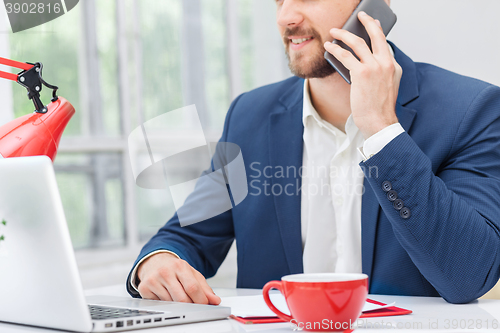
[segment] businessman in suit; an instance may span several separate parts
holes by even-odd
[[[247,172],[249,191],[247,198],[231,210],[202,222],[181,228],[177,214],[144,246],[126,282],[129,293],[135,297],[212,304],[221,302],[204,280],[214,275],[235,239],[238,250],[238,288],[262,288],[266,282],[290,274],[305,272],[363,272],[370,276],[370,293],[403,295],[440,296],[451,303],[465,303],[480,297],[496,284],[500,274],[500,113],[500,88],[474,79],[464,77],[427,64],[415,63],[394,45],[386,41],[377,21],[361,13],[359,18],[369,33],[372,43],[371,51],[364,41],[340,28],[358,4],[360,0],[277,0],[277,22],[294,77],[244,94],[234,100],[227,114],[221,142],[233,142],[241,148]],[[322,58],[325,48],[350,70],[352,85],[348,85]],[[338,38],[352,48],[360,60],[348,52],[328,42]]]

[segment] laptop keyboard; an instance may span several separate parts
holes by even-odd
[[[161,314],[164,312],[158,312],[141,310],[121,308],[108,307],[92,305],[88,305],[90,312],[92,320],[101,320],[115,318],[122,318],[131,317],[144,316],[157,314]]]

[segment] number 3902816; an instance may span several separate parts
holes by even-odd
[[[42,13],[50,14],[52,13],[59,14],[62,8],[60,3],[49,4],[39,3],[13,3],[15,4],[10,3],[5,4],[8,15],[9,14],[13,13],[17,14],[19,13],[28,14],[44,14]]]

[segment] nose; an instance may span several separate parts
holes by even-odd
[[[300,11],[300,5],[298,1],[292,0],[283,0],[281,4],[277,7],[277,21],[278,25],[284,28],[293,27],[301,24],[304,19]]]

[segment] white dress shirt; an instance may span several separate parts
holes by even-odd
[[[345,133],[322,119],[318,114],[311,103],[308,80],[305,80],[303,95],[303,123],[304,127],[303,140],[303,162],[301,204],[301,221],[304,273],[336,272],[343,273],[358,273],[362,272],[361,251],[361,201],[362,201],[364,174],[359,164],[366,156],[370,157],[378,152],[389,142],[404,131],[399,123],[388,126],[365,141],[350,114],[345,125]]]

